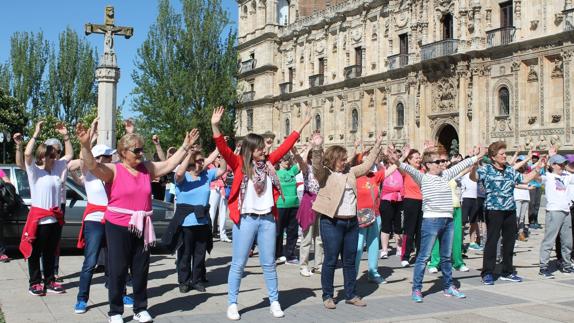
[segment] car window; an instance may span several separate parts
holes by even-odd
[[[18,194],[20,195],[22,199],[30,199],[31,197],[30,188],[27,175],[26,172],[20,169],[15,169],[15,178],[16,178]]]
[[[8,178],[11,178],[11,172],[10,168],[1,168],[1,170],[5,173]]]

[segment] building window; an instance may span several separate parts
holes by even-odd
[[[315,130],[319,132],[321,131],[321,118],[320,114],[317,114],[315,117]]]
[[[404,125],[404,107],[403,103],[398,103],[396,107],[396,126],[399,127],[403,127]]]
[[[501,116],[509,116],[510,114],[510,96],[509,91],[507,87],[501,87],[498,93],[499,105],[499,112]]]
[[[408,34],[406,33],[399,35],[399,50],[400,54],[408,54]]]
[[[509,27],[513,26],[512,0],[507,2],[503,3],[500,4],[500,27]]]
[[[318,62],[319,70],[318,74],[320,75],[324,75],[325,66],[325,62],[324,58],[319,58]]]
[[[249,109],[246,111],[247,115],[247,129],[248,131],[252,131],[253,129],[253,109]]]
[[[453,18],[452,14],[448,13],[442,17],[441,24],[442,22],[443,35],[443,39],[453,39]]]
[[[358,113],[357,109],[353,109],[352,112],[352,123],[351,128],[352,132],[357,132],[358,130],[359,120]]]
[[[291,132],[290,125],[290,121],[288,117],[286,120],[285,118],[285,136],[289,136],[289,135]]]
[[[356,47],[355,50],[355,65],[360,66],[362,66],[362,47]]]

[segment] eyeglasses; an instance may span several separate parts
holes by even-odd
[[[436,160],[429,163],[435,163],[433,164],[439,165],[445,163],[446,163],[449,161],[444,159],[438,159],[440,160]]]
[[[195,162],[198,163],[203,163],[204,161],[204,159],[202,158],[200,159],[196,159]]]
[[[131,152],[136,155],[144,153],[144,148],[142,147],[138,148],[127,149]]]
[[[54,153],[60,155],[62,151],[60,150],[54,150]]]

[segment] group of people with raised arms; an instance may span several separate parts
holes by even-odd
[[[482,279],[485,285],[494,284],[496,278],[516,282],[522,281],[513,268],[513,252],[521,216],[517,216],[514,189],[529,189],[528,183],[536,179],[545,185],[548,200],[545,237],[540,249],[540,274],[545,278],[553,278],[549,265],[550,253],[559,234],[562,272],[572,273],[572,204],[574,189],[573,162],[552,149],[536,163],[526,168],[533,151],[518,162],[507,163],[505,142],[494,142],[487,148],[476,147],[466,158],[452,162],[444,150],[427,142],[421,152],[406,145],[400,152],[392,145],[383,148],[383,135],[377,136],[372,148],[350,154],[342,145],[323,146],[323,137],[317,132],[299,149],[294,147],[311,119],[307,113],[298,129],[286,137],[276,150],[270,151],[263,136],[251,132],[234,152],[218,126],[226,110],[214,108],[211,123],[216,150],[207,157],[194,147],[200,136],[196,128],[186,133],[181,147],[158,161],[145,160],[143,138],[131,129],[120,139],[116,151],[104,145],[93,145],[97,130],[97,119],[88,130],[79,123],[75,133],[81,144],[80,158],[75,160],[65,125],[57,127],[65,142],[66,154],[61,158],[61,143],[53,141],[35,145],[44,123],[39,122],[22,155],[22,135],[15,136],[20,164],[27,172],[31,188],[32,206],[22,237],[20,249],[28,261],[30,276],[29,292],[33,295],[64,292],[55,275],[59,239],[64,221],[65,183],[69,170],[76,172],[87,193],[88,201],[78,242],[84,253],[75,313],[86,312],[92,277],[103,245],[107,245],[106,266],[110,322],[123,322],[124,307],[132,307],[138,322],[149,322],[153,319],[148,312],[147,289],[151,248],[156,242],[152,219],[152,180],[173,173],[176,212],[161,242],[177,254],[177,280],[182,294],[194,289],[204,293],[207,280],[206,255],[213,246],[214,208],[220,210],[219,234],[222,241],[232,241],[232,260],[229,268],[227,318],[239,321],[238,295],[245,267],[256,242],[273,318],[285,316],[279,301],[277,263],[297,264],[303,278],[320,273],[323,304],[328,310],[337,308],[333,284],[337,262],[341,259],[343,272],[345,303],[361,307],[368,305],[355,291],[363,249],[367,250],[369,283],[384,284],[387,280],[379,273],[378,259],[390,257],[389,239],[395,237],[395,252],[404,268],[414,264],[411,299],[418,303],[423,301],[422,282],[427,264],[430,272],[442,271],[444,296],[459,298],[466,297],[452,281],[452,270],[469,271],[462,258],[465,224],[471,225],[470,245],[475,249],[484,244]],[[228,238],[224,227],[227,211],[232,222],[232,238]],[[298,172],[302,174],[303,193],[300,199],[296,193]],[[503,271],[495,276],[496,258],[502,258]],[[134,297],[127,296],[126,283],[130,278]],[[296,250],[299,227],[302,233],[298,258]],[[313,266],[310,261],[312,246],[314,250]],[[482,194],[484,205],[478,205]]]

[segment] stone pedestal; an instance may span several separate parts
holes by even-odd
[[[118,67],[110,66],[99,66],[96,70],[96,80],[98,84],[98,113],[99,119],[97,144],[104,144],[115,149],[116,143],[116,131],[115,126],[117,103],[117,83],[120,77],[120,70]]]

